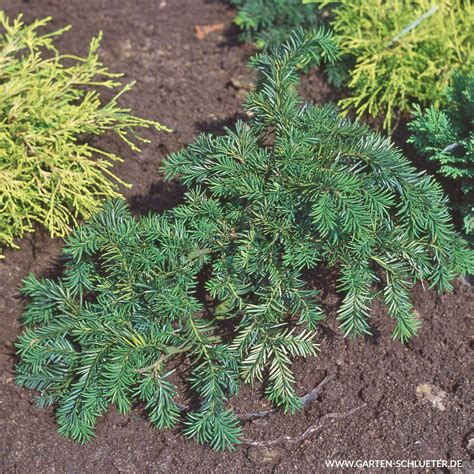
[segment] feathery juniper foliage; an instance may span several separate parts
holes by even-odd
[[[121,159],[114,154],[100,150],[85,141],[85,135],[100,135],[112,130],[133,149],[139,150],[130,138],[135,136],[134,130],[138,127],[150,127],[160,130],[165,129],[155,122],[134,117],[117,103],[119,96],[131,88],[132,84],[125,86],[108,104],[102,105],[100,94],[94,88],[116,89],[121,85],[116,80],[120,75],[110,73],[100,62],[97,53],[101,37],[91,40],[88,55],[84,58],[61,54],[54,48],[54,39],[69,28],[43,34],[37,31],[49,22],[49,17],[25,26],[20,16],[11,22],[0,10],[0,247],[5,245],[14,246],[14,238],[22,236],[25,231],[32,231],[34,221],[43,224],[53,236],[64,236],[77,221],[88,217],[99,208],[102,200],[117,196],[119,179],[110,171],[112,163]]]
[[[275,47],[286,39],[291,31],[299,26],[307,29],[316,28],[323,26],[327,23],[327,13],[315,5],[304,5],[301,0],[231,0],[232,4],[238,9],[238,13],[233,21],[242,29],[241,40],[247,42],[255,42],[258,48],[268,48]]]
[[[441,174],[457,182],[463,195],[459,208],[463,216],[465,234],[474,234],[474,73],[474,63],[472,63],[470,71],[465,74],[458,71],[454,72],[446,94],[447,98],[447,105],[442,109],[432,106],[423,112],[418,105],[415,109],[415,118],[408,126],[413,133],[409,140],[423,156],[437,163]]]
[[[295,391],[292,358],[316,355],[314,339],[318,322],[323,316],[317,290],[307,286],[302,272],[318,265],[340,268],[339,289],[344,295],[339,317],[344,334],[368,334],[371,301],[380,293],[394,321],[394,336],[405,341],[415,334],[419,324],[411,307],[410,289],[414,281],[426,279],[441,289],[449,289],[452,277],[473,267],[472,254],[454,232],[441,190],[432,179],[415,171],[391,143],[362,125],[342,119],[333,107],[306,105],[296,91],[298,67],[325,58],[333,61],[336,52],[329,33],[298,31],[277,51],[256,55],[250,63],[258,72],[258,85],[245,104],[252,117],[247,123],[239,122],[223,136],[201,135],[187,148],[168,157],[164,166],[168,180],[177,176],[189,189],[184,203],[165,214],[134,220],[122,203],[111,204],[68,239],[66,250],[68,265],[63,277],[56,281],[27,278],[23,291],[31,300],[24,317],[26,327],[17,344],[19,354],[18,383],[40,392],[40,404],[57,403],[60,432],[83,442],[91,437],[96,418],[113,402],[124,413],[137,398],[145,402],[151,421],[159,427],[173,427],[179,416],[172,373],[173,359],[186,356],[190,364],[190,382],[202,404],[185,417],[185,434],[216,449],[231,448],[238,442],[240,428],[235,413],[226,407],[226,401],[237,392],[240,380],[250,383],[265,381],[267,398],[291,414],[303,407]],[[203,308],[202,290],[213,303]]]
[[[344,111],[354,109],[359,117],[366,113],[374,117],[384,115],[384,129],[390,129],[396,113],[409,111],[413,103],[424,105],[437,104],[454,68],[467,68],[474,55],[474,3],[470,1],[448,0],[437,2],[430,0],[343,0],[335,2],[331,0],[304,0],[316,4],[321,8],[331,8],[331,25],[340,44],[342,57],[353,57],[355,62],[349,73],[350,96],[339,102]]]

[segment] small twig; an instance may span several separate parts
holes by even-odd
[[[267,410],[258,412],[254,412],[241,414],[237,414],[237,416],[240,420],[244,421],[248,421],[257,418],[263,418],[277,412],[278,408],[274,408]]]
[[[178,402],[175,402],[175,403],[177,407],[181,412],[185,412],[190,411],[190,407],[186,405],[182,404]]]
[[[294,438],[284,435],[274,439],[266,441],[257,441],[244,438],[240,438],[243,445],[258,447],[267,447],[282,444],[292,445],[301,443],[306,439],[324,426],[326,420],[346,417],[352,415],[366,406],[366,404],[363,404],[346,412],[340,413],[329,413],[323,416],[314,424],[309,427],[300,435]]]
[[[308,407],[308,406],[318,398],[320,394],[322,389],[327,383],[335,378],[335,374],[331,374],[326,376],[315,388],[301,398],[301,401],[304,408]],[[275,408],[271,409],[257,412],[244,413],[235,415],[242,421],[248,421],[257,418],[263,418],[277,412],[279,408]],[[177,402],[176,404],[180,411],[189,411],[191,407]]]
[[[395,131],[398,127],[400,123],[401,117],[401,113],[397,113],[399,114],[396,114],[396,121],[394,125],[390,131],[390,135],[393,135]]]
[[[438,9],[439,7],[436,5],[416,19],[415,21],[406,27],[395,36],[392,39],[390,45],[393,45],[393,43],[397,42],[400,38],[407,34],[415,28],[424,20],[428,18],[434,14]]]
[[[457,279],[461,284],[466,286],[470,288],[473,288],[474,285],[471,283],[468,276],[463,276],[465,277],[458,277]]]
[[[319,397],[322,387],[327,383],[335,378],[335,374],[330,374],[332,375],[327,375],[313,390],[301,398],[304,407],[308,406]]]
[[[454,150],[463,144],[459,143],[452,143],[444,148],[441,152],[441,153],[445,153],[450,152]]]
[[[304,408],[305,408],[318,398],[324,385],[331,380],[336,376],[333,374],[327,376],[310,392],[302,397],[301,396],[301,401]],[[257,412],[247,413],[241,414],[237,414],[237,416],[240,420],[245,421],[257,418],[262,418],[274,413],[278,411],[278,408],[273,408],[273,409]]]

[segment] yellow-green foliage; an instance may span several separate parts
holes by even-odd
[[[100,62],[97,53],[101,36],[92,39],[86,58],[60,54],[54,47],[53,40],[69,28],[46,34],[39,34],[37,30],[48,22],[49,17],[25,26],[20,16],[12,22],[0,10],[0,247],[7,245],[14,246],[14,238],[22,236],[24,232],[33,230],[32,224],[36,221],[44,225],[53,236],[64,236],[76,221],[88,217],[99,208],[102,200],[116,196],[119,180],[111,171],[112,163],[121,159],[117,155],[100,150],[85,140],[113,129],[134,151],[139,149],[130,139],[134,134],[134,127],[151,127],[157,130],[165,129],[156,122],[137,118],[129,114],[129,110],[118,106],[117,98],[133,84],[118,90],[115,97],[103,106],[99,92],[93,89],[98,86],[112,90],[120,87],[117,74],[110,73]]]
[[[414,102],[424,104],[437,104],[454,68],[464,68],[473,56],[473,31],[474,7],[472,1],[452,0],[435,1],[429,0],[342,0],[335,3],[328,0],[319,2],[323,7],[332,4],[332,25],[338,37],[343,54],[355,56],[356,65],[351,71],[348,85],[352,94],[339,102],[343,110],[355,109],[359,117],[366,113],[372,116],[384,115],[384,128],[390,128],[397,111],[408,111]]]

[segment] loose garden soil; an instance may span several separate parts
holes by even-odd
[[[99,421],[95,441],[83,447],[57,434],[53,409],[39,409],[34,405],[32,393],[14,385],[14,341],[20,329],[19,320],[24,304],[17,292],[21,281],[29,272],[50,276],[54,271],[54,264],[61,252],[62,242],[40,231],[21,240],[21,250],[9,250],[0,265],[0,469],[4,472],[223,472],[322,472],[327,459],[463,459],[468,470],[474,435],[470,422],[472,418],[472,335],[473,301],[471,288],[457,281],[454,293],[441,296],[417,286],[414,291],[414,304],[423,321],[419,336],[405,346],[389,338],[393,326],[382,306],[375,305],[373,316],[374,337],[343,339],[335,318],[339,297],[333,292],[335,274],[313,272],[308,278],[321,290],[328,317],[318,333],[321,350],[319,357],[295,363],[298,392],[307,393],[328,375],[332,375],[316,400],[305,412],[292,416],[279,413],[245,423],[245,438],[255,440],[270,440],[286,435],[296,439],[311,426],[320,423],[320,428],[300,442],[258,447],[241,446],[234,452],[217,453],[184,438],[180,430],[164,431],[154,430],[139,405],[126,417],[113,409]],[[252,49],[237,42],[237,31],[232,25],[233,12],[224,2],[208,0],[88,0],[78,1],[56,0],[3,0],[1,7],[12,17],[23,11],[27,20],[51,15],[50,29],[72,24],[74,28],[59,40],[59,50],[85,55],[89,39],[101,30],[105,34],[101,49],[103,61],[113,70],[126,72],[125,80],[137,79],[136,87],[121,102],[140,116],[153,118],[175,130],[172,134],[155,135],[140,155],[131,152],[112,136],[97,140],[96,145],[116,151],[126,159],[114,169],[120,177],[134,185],[123,191],[136,214],[168,208],[180,200],[182,192],[178,186],[164,183],[157,168],[165,155],[188,144],[198,133],[205,131],[219,132],[241,114],[241,98],[254,76],[244,67]],[[232,404],[239,413],[268,409],[259,387],[245,387]],[[335,97],[316,71],[304,79],[302,90],[307,98],[319,103]],[[198,41],[194,27],[224,23],[222,31],[217,28]],[[338,418],[324,417],[331,413],[346,413],[355,408],[360,410]]]

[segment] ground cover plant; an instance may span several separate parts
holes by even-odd
[[[300,27],[308,29],[324,26],[327,22],[327,14],[321,9],[314,4],[303,4],[302,0],[231,0],[232,4],[236,7],[238,11],[234,21],[242,30],[241,39],[246,42],[254,42],[258,48],[274,47],[284,41],[293,29]]]
[[[373,117],[384,116],[383,127],[390,130],[398,114],[409,112],[415,102],[423,106],[436,105],[442,102],[442,93],[448,82],[452,70],[458,68],[466,70],[473,57],[474,3],[460,0],[433,2],[429,0],[399,0],[387,2],[380,0],[343,0],[338,2],[316,0],[318,6],[331,9],[331,25],[341,46],[341,56],[351,64],[348,81],[349,95],[338,103],[345,110],[355,110],[358,117],[366,113]]]
[[[463,73],[455,71],[446,92],[446,105],[443,109],[432,106],[424,111],[419,106],[415,110],[415,118],[409,125],[412,135],[409,140],[424,157],[436,163],[439,167],[439,173],[454,182],[463,194],[458,207],[463,217],[463,223],[465,234],[474,234],[474,106],[474,62],[468,73]]]
[[[294,387],[292,358],[316,355],[316,325],[324,316],[317,291],[306,283],[303,272],[318,265],[339,268],[339,290],[344,296],[338,315],[343,333],[353,335],[369,333],[370,306],[374,298],[382,297],[394,322],[393,336],[405,342],[416,333],[419,323],[411,305],[410,289],[415,281],[426,280],[441,290],[450,289],[453,277],[473,269],[473,256],[453,228],[442,191],[433,179],[416,171],[391,143],[364,125],[341,118],[333,107],[306,104],[296,91],[299,66],[334,58],[337,51],[328,33],[297,31],[279,50],[254,56],[250,64],[258,71],[257,91],[250,93],[245,106],[251,117],[246,123],[239,121],[222,136],[202,135],[187,148],[168,157],[164,166],[167,179],[179,178],[188,190],[184,203],[163,214],[134,219],[123,202],[112,203],[69,237],[65,249],[66,268],[61,278],[40,280],[30,275],[22,291],[31,300],[24,314],[25,329],[18,341],[17,382],[39,392],[39,405],[56,404],[60,432],[82,442],[91,438],[97,418],[113,403],[124,414],[136,400],[144,400],[150,419],[157,427],[171,427],[184,417],[185,434],[216,449],[234,448],[242,431],[235,413],[226,404],[237,391],[241,382],[265,384],[268,399],[292,414],[303,407]],[[185,358],[189,367],[188,382],[200,400],[182,415],[172,369]]]
[[[64,236],[78,221],[89,217],[98,210],[103,199],[117,197],[118,184],[122,182],[111,171],[112,163],[121,159],[116,154],[98,149],[91,143],[90,138],[112,131],[136,151],[138,146],[133,142],[136,127],[149,127],[159,130],[165,129],[156,122],[135,117],[118,105],[118,98],[134,84],[122,87],[118,81],[120,75],[112,73],[100,62],[97,51],[100,43],[100,36],[91,41],[87,56],[83,58],[59,53],[54,46],[55,39],[69,28],[42,34],[40,29],[48,23],[49,18],[38,20],[29,25],[23,23],[21,16],[12,21],[0,10],[0,247],[15,246],[14,239],[32,230],[35,222],[44,225],[52,236]],[[103,104],[97,88],[115,90],[115,97]]]

